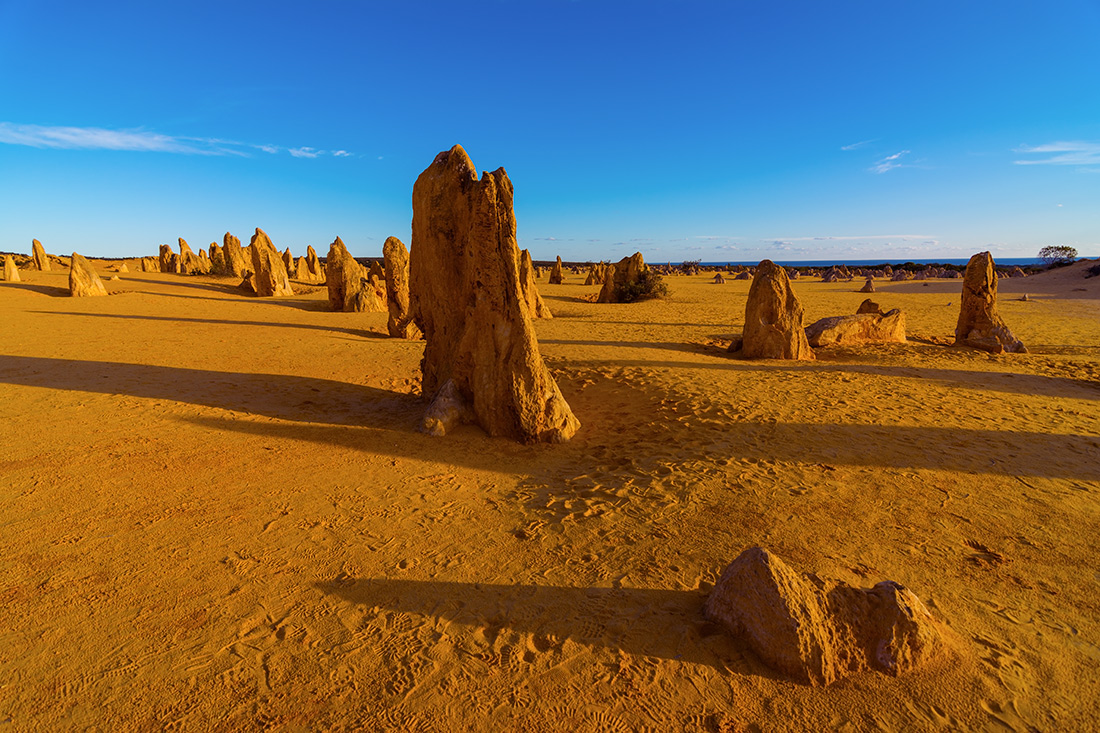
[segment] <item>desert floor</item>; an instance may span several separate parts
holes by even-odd
[[[535,731],[1100,729],[1100,282],[1067,270],[1001,283],[1001,314],[1032,353],[1000,356],[950,346],[962,281],[879,283],[875,301],[907,312],[910,344],[819,349],[817,362],[745,361],[724,348],[742,328],[748,281],[711,284],[708,276],[670,278],[671,300],[621,305],[591,304],[581,276],[540,288],[555,318],[535,323],[541,350],[583,427],[568,444],[524,446],[466,427],[440,439],[417,433],[420,344],[385,337],[385,315],[328,313],[324,288],[301,286],[293,299],[256,299],[215,278],[128,273],[115,282],[98,260],[110,297],[67,298],[67,272],[22,272],[23,282],[0,287],[0,730],[531,730]],[[890,578],[911,588],[949,629],[954,652],[930,668],[896,679],[869,672],[820,689],[788,681],[763,666],[741,642],[703,620],[706,593],[728,562],[753,544],[768,548],[798,570],[865,586]],[[809,321],[856,311],[862,281],[828,284],[795,280]]]

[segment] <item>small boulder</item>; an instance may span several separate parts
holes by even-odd
[[[942,656],[947,649],[938,623],[914,594],[895,581],[884,581],[867,590],[799,574],[765,549],[754,547],[746,550],[726,568],[705,604],[705,617],[746,642],[766,665],[807,684],[824,686],[856,673],[873,671],[894,676],[906,673]]]
[[[101,280],[88,260],[82,256],[74,252],[71,259],[69,278],[69,284],[70,294],[75,297],[104,296],[108,294]]]
[[[1027,349],[1011,332],[998,314],[997,303],[997,278],[993,258],[989,252],[983,252],[974,255],[969,261],[965,272],[959,316],[955,333],[955,345],[966,345],[996,354],[1005,353],[1026,353]]]
[[[865,299],[857,309],[856,314],[883,314],[880,305],[870,299]]]
[[[875,291],[874,281],[872,277],[868,277],[864,285],[859,292],[862,293],[874,293]]]
[[[906,326],[904,313],[899,309],[894,309],[884,314],[866,313],[821,319],[806,328],[806,336],[811,347],[818,347],[839,344],[859,344],[863,343],[906,342]]]
[[[20,282],[20,276],[12,255],[6,254],[4,260],[3,279],[8,282]]]
[[[263,230],[257,227],[255,233],[251,239],[249,247],[251,251],[253,270],[251,278],[252,286],[256,295],[262,297],[271,297],[290,296],[294,295],[281,255]]]
[[[743,355],[748,358],[765,358],[799,360],[811,360],[815,358],[807,340],[803,323],[803,309],[792,289],[785,271],[769,260],[763,260],[757,267],[747,298],[742,350]]]
[[[720,271],[718,274],[717,272],[712,280],[713,284],[725,284],[725,278]]]

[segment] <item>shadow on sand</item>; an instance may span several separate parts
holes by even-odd
[[[19,289],[37,293],[53,297],[71,297],[70,291],[64,287],[52,286],[27,283],[24,282],[12,283],[5,282],[1,287]]]
[[[491,439],[472,426],[440,439],[414,433],[425,406],[418,396],[332,380],[284,375],[225,372],[149,365],[0,355],[0,383],[171,400],[273,418],[283,423],[204,416],[185,420],[213,429],[343,446],[383,455],[406,456],[536,476],[555,484],[563,475],[608,467],[608,455],[637,457],[624,463],[633,477],[654,476],[658,467],[711,459],[743,459],[958,471],[962,473],[1100,480],[1100,436],[951,427],[818,423],[761,423],[734,419],[721,414],[722,404],[686,403],[693,417],[686,423],[674,405],[685,399],[642,380],[602,380],[600,388],[565,394],[583,427],[572,441],[558,446],[525,446],[503,439]],[[409,433],[411,439],[396,442],[361,428],[374,428]]]
[[[316,325],[279,322],[229,320],[160,316],[128,315],[117,315],[111,314],[45,311],[28,311],[28,312],[45,315],[59,315],[75,317],[86,317],[131,320],[142,320],[183,323],[196,323],[222,325],[229,325],[305,329],[335,332],[363,338],[390,340],[389,335],[367,330]]]
[[[543,652],[558,652],[566,639],[593,649],[607,649],[637,656],[705,665],[729,673],[783,679],[758,661],[751,651],[718,626],[707,622],[703,615],[706,591],[513,585],[384,579],[344,579],[314,584],[320,591],[357,605],[425,616],[481,630],[492,647],[505,629],[530,637],[518,652],[530,661]]]

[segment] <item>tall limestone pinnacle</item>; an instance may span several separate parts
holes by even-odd
[[[460,422],[475,422],[491,435],[509,437],[525,442],[558,442],[570,439],[580,425],[542,360],[521,284],[512,184],[503,168],[478,176],[475,166],[460,145],[439,154],[418,178],[413,189],[412,244],[410,254],[410,310],[427,341],[422,366],[423,395],[431,401],[421,429],[440,436]]]

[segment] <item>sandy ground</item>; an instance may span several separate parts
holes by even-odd
[[[583,427],[568,445],[522,446],[467,427],[441,439],[417,434],[420,343],[387,339],[384,315],[327,313],[324,290],[302,286],[296,298],[259,300],[213,278],[127,273],[101,298],[66,298],[66,273],[22,272],[24,283],[0,285],[0,730],[404,730],[431,731],[1083,730],[1100,728],[1100,295],[1099,282],[1053,273],[1003,285],[1002,314],[1032,353],[999,357],[950,347],[962,281],[879,284],[878,303],[906,310],[911,343],[819,350],[816,363],[752,362],[729,357],[723,348],[742,327],[748,281],[712,285],[709,276],[670,278],[670,301],[598,306],[576,275],[560,286],[539,285],[556,318],[536,323],[542,352]],[[949,659],[900,680],[866,673],[821,690],[787,681],[765,668],[742,643],[703,621],[701,603],[724,566],[751,545],[764,545],[799,570],[866,586],[889,577],[910,587],[950,629],[955,650]],[[856,311],[861,282],[828,284],[796,281],[809,321]],[[1021,303],[1015,291],[1043,295]]]

